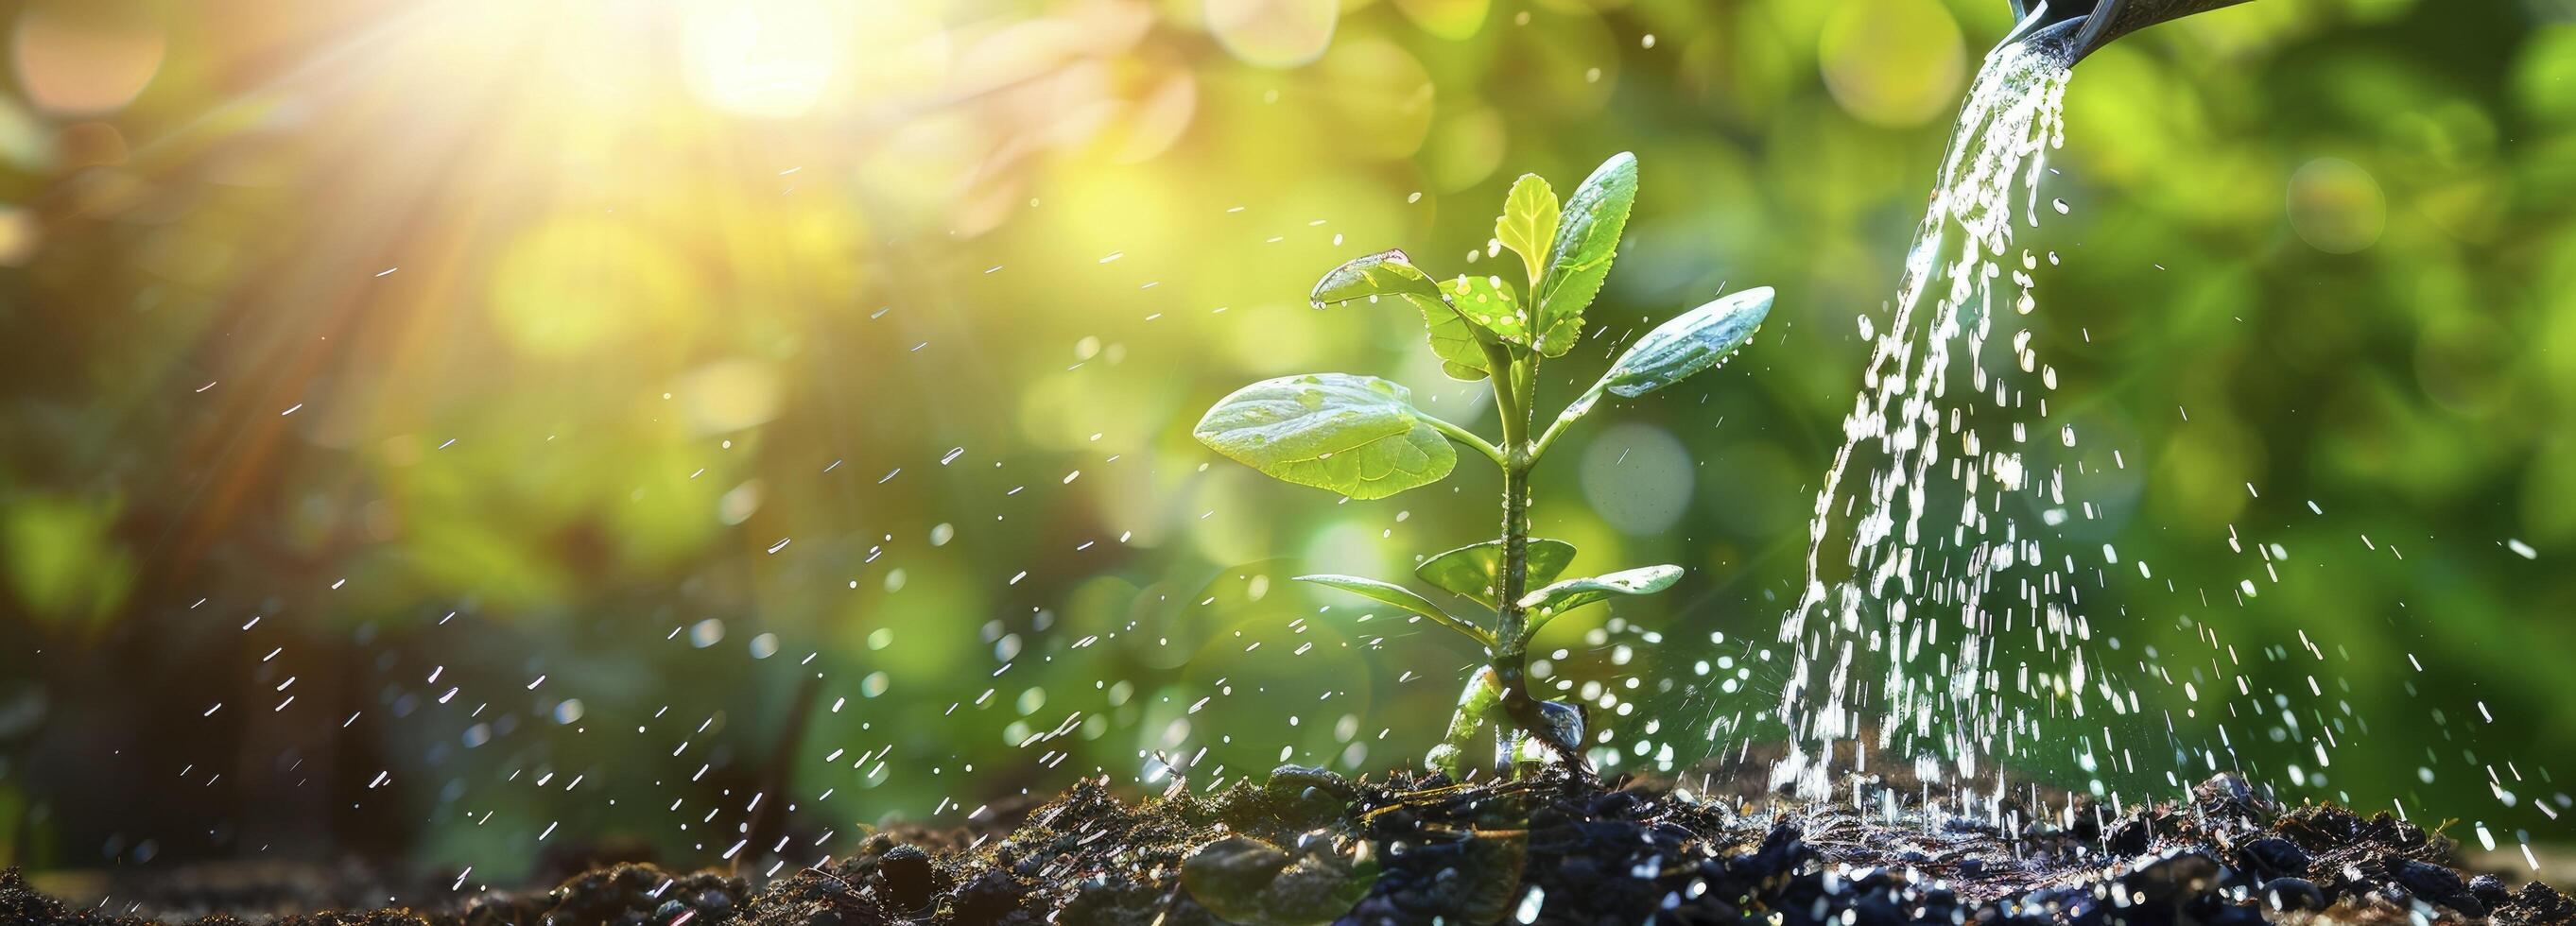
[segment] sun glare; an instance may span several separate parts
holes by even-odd
[[[690,89],[709,106],[748,117],[791,118],[810,112],[842,64],[842,50],[850,45],[852,4],[825,0],[692,0],[681,7],[683,57]]]

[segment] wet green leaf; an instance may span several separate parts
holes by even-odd
[[[1561,356],[1580,339],[1584,312],[1600,289],[1610,267],[1637,191],[1637,163],[1634,155],[1623,151],[1597,168],[1567,200],[1544,272],[1533,294],[1536,347],[1548,357]]]
[[[1319,280],[1310,294],[1311,303],[1318,308],[1377,297],[1409,295],[1436,299],[1439,294],[1435,281],[1411,263],[1403,250],[1389,250],[1351,260],[1330,270]]]
[[[1447,439],[1411,407],[1409,389],[1377,377],[1327,373],[1277,378],[1248,385],[1215,404],[1194,428],[1194,435],[1211,449],[1281,480],[1334,491],[1358,499],[1380,498],[1437,481],[1451,472],[1457,458]]]
[[[1625,570],[1597,576],[1572,579],[1554,583],[1533,591],[1521,599],[1521,606],[1542,613],[1531,620],[1528,632],[1533,633],[1544,620],[1614,595],[1644,595],[1661,591],[1673,585],[1682,574],[1681,568],[1673,565],[1659,565]]]
[[[1536,174],[1524,174],[1515,181],[1508,194],[1503,214],[1496,221],[1495,238],[1522,258],[1530,281],[1534,284],[1542,278],[1560,219],[1560,204],[1550,184]]]
[[[1490,633],[1449,614],[1433,602],[1402,586],[1376,580],[1337,574],[1313,574],[1294,577],[1295,581],[1316,584],[1356,594],[1405,609],[1464,634],[1482,645],[1491,646],[1492,640]]]
[[[1504,559],[1504,544],[1498,540],[1457,548],[1433,556],[1417,568],[1416,575],[1430,584],[1494,608],[1498,603],[1494,592]],[[1531,537],[1527,542],[1525,568],[1526,581],[1531,585],[1545,585],[1559,575],[1575,556],[1576,547],[1564,541]]]
[[[1449,297],[1457,313],[1498,340],[1506,343],[1524,345],[1529,344],[1529,331],[1515,288],[1493,275],[1466,275],[1441,283],[1440,290]]]
[[[1454,310],[1436,301],[1413,297],[1408,300],[1415,302],[1423,315],[1431,348],[1442,361],[1442,372],[1453,379],[1471,382],[1487,378],[1489,363],[1471,325]]]
[[[1644,395],[1716,366],[1753,336],[1773,303],[1774,291],[1767,286],[1735,293],[1695,308],[1662,324],[1637,341],[1615,364],[1606,377],[1610,393],[1630,398]]]
[[[1489,376],[1488,362],[1476,329],[1443,299],[1441,286],[1412,264],[1402,250],[1391,250],[1351,260],[1324,274],[1310,294],[1310,303],[1320,308],[1364,300],[1394,298],[1416,309],[1423,316],[1431,349],[1443,360],[1443,372],[1453,378],[1471,382]]]

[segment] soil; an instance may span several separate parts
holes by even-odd
[[[2061,796],[2004,797],[1991,808],[1996,822],[1839,808],[1795,810],[1756,793],[1708,796],[1660,779],[1597,780],[1556,772],[1516,782],[1452,782],[1438,776],[1352,782],[1326,771],[1291,766],[1211,796],[1175,788],[1133,803],[1093,780],[971,831],[896,830],[871,834],[847,857],[755,886],[722,872],[679,874],[641,863],[594,868],[545,891],[487,893],[445,908],[326,912],[276,917],[285,926],[876,926],[902,923],[1109,926],[1297,926],[1301,924],[1773,924],[2195,924],[2492,922],[2506,925],[2576,923],[2576,901],[2536,882],[2509,889],[2496,875],[2463,873],[2452,841],[2381,813],[2367,818],[2330,805],[2283,808],[2233,774],[2213,777],[2184,801],[2122,812]],[[29,888],[14,868],[0,876],[0,923],[40,926],[137,926],[155,921],[74,908]],[[246,921],[218,914],[178,922],[230,926]],[[205,909],[181,899],[147,904],[152,909]]]

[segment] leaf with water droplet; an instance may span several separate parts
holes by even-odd
[[[1548,357],[1561,356],[1580,340],[1585,310],[1597,294],[1609,270],[1637,191],[1637,163],[1634,155],[1623,151],[1598,167],[1565,203],[1546,267],[1533,293],[1535,346]]]
[[[1316,284],[1309,298],[1318,308],[1374,297],[1411,295],[1437,299],[1440,293],[1434,281],[1411,263],[1403,250],[1390,250],[1351,260],[1328,271]]]
[[[1535,612],[1524,633],[1524,638],[1535,633],[1548,620],[1582,606],[1618,595],[1644,595],[1659,592],[1673,585],[1683,573],[1680,567],[1668,564],[1624,570],[1603,575],[1559,581],[1531,592],[1521,599],[1521,606]]]
[[[1443,300],[1441,287],[1412,263],[1402,250],[1391,250],[1351,260],[1324,274],[1310,294],[1311,304],[1321,308],[1389,296],[1414,307],[1424,318],[1431,348],[1443,360],[1443,372],[1456,380],[1477,381],[1490,374],[1478,329]]]
[[[1453,549],[1433,556],[1417,567],[1416,576],[1433,585],[1491,607],[1498,605],[1495,590],[1505,556],[1504,542],[1497,540]],[[1576,548],[1565,541],[1542,538],[1529,538],[1525,554],[1525,574],[1530,585],[1544,585],[1559,575],[1575,556]]]
[[[1504,246],[1511,249],[1523,259],[1529,280],[1534,285],[1542,278],[1558,228],[1561,208],[1557,196],[1547,181],[1535,174],[1522,174],[1510,189],[1502,215],[1496,221],[1495,237]]]
[[[1455,451],[1444,436],[1410,405],[1410,392],[1401,385],[1374,377],[1329,373],[1271,379],[1249,385],[1217,402],[1194,428],[1194,436],[1213,450],[1283,481],[1335,491],[1359,499],[1380,498],[1441,480],[1455,467]]]
[[[1465,275],[1440,284],[1441,291],[1450,298],[1451,305],[1473,325],[1482,329],[1504,343],[1526,345],[1529,340],[1525,319],[1515,288],[1492,275]]]
[[[1317,584],[1366,597],[1405,609],[1463,634],[1481,645],[1491,647],[1492,639],[1488,632],[1451,615],[1430,600],[1402,586],[1366,578],[1336,574],[1314,574],[1294,577],[1295,581]]]
[[[1667,321],[1644,336],[1622,356],[1605,378],[1610,392],[1629,399],[1644,395],[1716,366],[1753,336],[1773,303],[1774,291],[1767,286],[1743,291],[1715,300]]]

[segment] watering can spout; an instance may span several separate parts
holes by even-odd
[[[2071,65],[2112,41],[2131,32],[2163,22],[2240,3],[2246,0],[2009,0],[2018,25],[2003,44],[2026,43]]]

